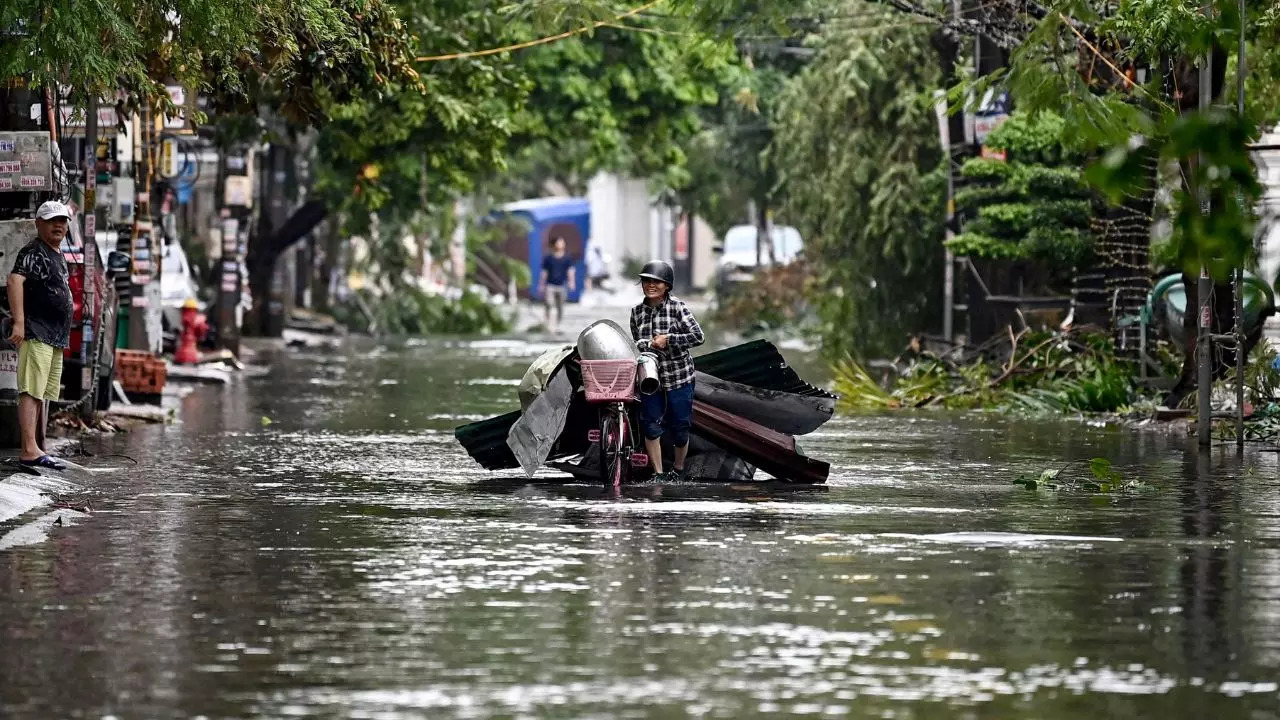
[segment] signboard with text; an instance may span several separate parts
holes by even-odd
[[[52,189],[50,146],[50,138],[47,132],[35,131],[33,132],[0,132],[0,191],[15,192],[30,192]]]

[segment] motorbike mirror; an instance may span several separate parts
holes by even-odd
[[[108,255],[106,264],[108,275],[116,275],[128,272],[131,266],[131,259],[129,255],[125,253],[117,251],[112,251]]]

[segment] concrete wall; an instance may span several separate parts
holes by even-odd
[[[1273,283],[1280,272],[1280,151],[1264,151],[1257,154],[1259,177],[1265,188],[1265,193],[1259,209],[1260,225],[1258,232],[1259,244],[1259,274],[1267,283]],[[1266,321],[1267,332],[1273,336],[1280,335],[1280,317],[1273,316]],[[1258,141],[1262,144],[1280,144],[1280,127],[1276,131],[1266,134]]]
[[[719,243],[719,238],[709,224],[699,217],[694,217],[691,259],[692,259],[692,280],[694,288],[700,290],[711,288],[714,284],[715,270],[718,257],[714,252],[714,246]]]
[[[644,181],[622,177],[609,173],[599,173],[588,184],[587,198],[591,206],[591,242],[600,247],[609,257],[609,271],[615,275],[621,273],[627,257],[644,260],[651,257],[654,235],[657,229],[651,211],[651,196]]]
[[[671,261],[673,252],[673,233],[679,218],[668,208],[655,205],[646,183],[641,180],[625,178],[609,173],[600,173],[589,182],[587,197],[591,205],[592,242],[600,246],[610,257],[609,270],[616,275],[621,273],[628,258],[644,261],[655,258]],[[695,218],[692,258],[692,278],[695,289],[702,289],[713,285],[716,261],[713,247],[718,239],[711,227],[700,218]]]

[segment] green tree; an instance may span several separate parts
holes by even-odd
[[[429,216],[450,215],[456,198],[473,193],[520,196],[553,179],[579,191],[598,169],[654,178],[662,186],[680,182],[685,172],[685,145],[699,129],[698,109],[718,102],[722,76],[734,71],[736,60],[731,43],[700,32],[673,34],[648,21],[629,18],[630,27],[603,26],[590,32],[508,53],[466,56],[479,50],[534,41],[547,29],[535,18],[502,16],[500,3],[479,4],[434,0],[403,0],[399,8],[417,43],[416,54],[433,58],[459,52],[464,56],[423,62],[419,81],[428,88],[425,96],[410,86],[393,86],[383,95],[343,106],[321,133],[320,149],[321,181],[316,188],[325,202],[346,217],[346,231],[368,234],[368,219],[375,213],[383,230],[372,251],[387,254],[383,267],[393,267],[405,230],[421,238],[419,249],[439,255],[444,236],[430,232]]]
[[[275,109],[297,123],[320,122],[331,104],[374,91],[386,82],[413,78],[404,30],[394,12],[383,0],[221,0],[202,2],[163,0],[124,0],[120,2],[13,0],[0,5],[0,27],[6,34],[0,45],[0,75],[26,79],[34,87],[72,87],[78,105],[90,93],[110,97],[123,90],[126,109],[150,102],[162,106],[169,100],[163,84],[176,81],[211,98],[215,109],[255,111],[268,92]]]
[[[690,142],[690,150],[699,160],[690,164],[690,174],[678,190],[677,199],[685,210],[704,216],[719,234],[746,221],[762,227],[775,206],[780,177],[769,151],[774,142],[777,105],[787,85],[804,64],[794,56],[781,53],[777,49],[745,48],[747,62],[740,72],[729,78],[731,85],[726,85],[718,103],[702,112],[704,130]],[[768,243],[762,243],[762,252],[772,251]],[[755,207],[756,215],[749,218],[748,209]]]
[[[1062,290],[1072,282],[1075,270],[1092,260],[1092,240],[1090,227],[1092,195],[1081,179],[1083,156],[1064,147],[1062,118],[1048,112],[1035,117],[1017,112],[986,139],[985,147],[1005,152],[1006,159],[972,158],[965,163],[959,174],[970,183],[956,192],[955,205],[969,217],[962,232],[948,243],[955,254],[995,260],[1024,261],[1034,266],[1034,275],[1043,277],[1050,287],[1028,290]]]
[[[1204,266],[1218,282],[1215,332],[1225,331],[1232,293],[1225,281],[1231,269],[1247,262],[1253,238],[1252,210],[1261,191],[1245,143],[1258,135],[1259,123],[1272,126],[1280,116],[1275,87],[1280,86],[1276,56],[1280,55],[1280,10],[1275,2],[1248,3],[1242,19],[1233,0],[1214,0],[1206,12],[1204,2],[1142,0],[1120,3],[1074,0],[1053,5],[1020,5],[1020,10],[984,5],[986,11],[953,18],[915,0],[882,0],[898,10],[947,25],[953,31],[985,34],[1012,53],[1008,69],[984,79],[982,85],[1000,84],[1009,89],[1022,108],[1032,112],[1053,111],[1063,117],[1081,148],[1100,158],[1087,175],[1093,184],[1107,192],[1113,206],[1095,218],[1095,243],[1099,257],[1107,258],[1108,289],[1123,310],[1131,311],[1144,300],[1149,285],[1147,247],[1155,194],[1163,181],[1160,168],[1178,168],[1170,187],[1173,242],[1184,272],[1189,308],[1198,304],[1195,278]],[[1224,92],[1229,53],[1243,38],[1250,58],[1245,112],[1239,116],[1221,106],[1199,111],[1201,58],[1211,55],[1214,71],[1209,79],[1211,105],[1232,105],[1236,94]],[[1182,380],[1166,402],[1177,402],[1194,383],[1194,347],[1187,347]],[[1186,313],[1189,327],[1196,313]],[[1201,199],[1210,200],[1207,213]]]
[[[399,0],[396,6],[413,41],[412,53],[421,60],[414,82],[390,83],[379,93],[335,107],[316,144],[318,174],[309,205],[318,209],[315,220],[327,214],[341,219],[341,235],[359,234],[369,243],[367,263],[382,275],[375,284],[388,294],[409,292],[410,281],[426,256],[444,257],[456,201],[468,196],[474,205],[538,193],[549,179],[580,191],[594,172],[606,169],[651,179],[666,187],[685,177],[685,146],[699,128],[698,109],[718,101],[722,77],[736,70],[736,58],[731,42],[693,28],[677,34],[635,14],[614,23],[625,7],[564,4],[565,12],[549,12],[547,5],[513,7],[501,2],[464,3],[453,0]],[[257,285],[265,290],[276,255],[300,238],[300,225],[270,241],[270,253],[257,257]],[[470,245],[469,264],[486,276],[515,269],[481,245]],[[592,29],[540,44],[551,31],[585,27]],[[400,303],[408,313],[423,303]],[[518,49],[493,53],[491,49],[513,46]]]
[[[907,334],[937,322],[941,297],[941,247],[945,184],[935,114],[925,99],[942,80],[929,29],[890,27],[893,13],[861,1],[847,6],[868,18],[869,29],[825,28],[811,64],[784,91],[778,103],[773,158],[783,183],[781,208],[806,237],[809,253],[820,274],[816,303],[823,322],[824,350],[833,355],[869,355],[899,350]]]

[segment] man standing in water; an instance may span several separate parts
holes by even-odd
[[[68,232],[70,213],[66,206],[56,200],[41,204],[36,216],[37,237],[19,251],[8,279],[8,298],[12,315],[12,328],[8,341],[18,349],[19,424],[21,437],[20,464],[62,470],[66,467],[49,456],[37,443],[37,431],[42,420],[44,402],[60,397],[63,351],[69,344],[69,333],[73,310],[66,263],[61,252],[61,244]]]
[[[657,355],[662,391],[641,398],[646,448],[658,481],[683,479],[692,420],[695,380],[693,360],[689,350],[704,343],[704,334],[698,322],[686,304],[671,294],[674,276],[673,268],[667,263],[655,260],[646,264],[639,274],[645,300],[631,310],[630,327],[633,338],[642,352],[651,352]],[[664,474],[661,441],[665,434],[670,441],[675,451],[671,472]]]
[[[567,297],[568,289],[574,285],[576,271],[574,259],[566,254],[566,241],[561,237],[555,237],[552,242],[552,253],[543,259],[539,284],[545,307],[546,326],[552,334],[557,333],[559,324],[563,317],[563,307]],[[555,309],[555,317],[553,322],[552,313]]]

